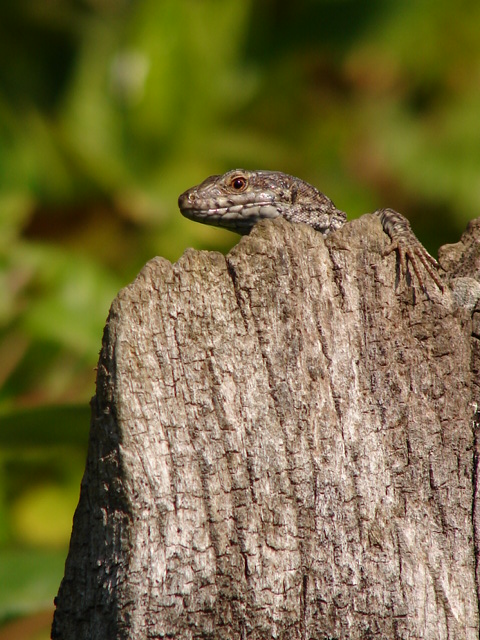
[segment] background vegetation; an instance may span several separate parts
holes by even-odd
[[[178,215],[177,194],[209,175],[237,167],[280,169],[312,181],[352,217],[382,206],[391,206],[407,214],[420,238],[434,254],[441,243],[457,241],[468,220],[480,212],[480,4],[472,0],[453,3],[442,0],[233,0],[21,0],[0,4],[0,626],[0,638],[47,638],[54,596],[61,578],[85,458],[89,421],[88,401],[94,392],[95,366],[108,307],[119,289],[129,283],[148,259],[159,254],[175,261],[188,246],[226,251],[238,238],[234,235],[187,221]]]

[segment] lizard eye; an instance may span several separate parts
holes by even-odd
[[[245,177],[241,176],[237,176],[233,178],[232,179],[230,185],[234,190],[238,191],[242,191],[246,188],[247,184],[247,181]]]

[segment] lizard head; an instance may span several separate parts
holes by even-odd
[[[283,217],[287,220],[305,222],[315,226],[311,221],[305,219],[305,213],[309,211],[313,220],[318,213],[324,215],[337,210],[330,200],[311,185],[295,177],[279,172],[270,171],[235,169],[220,176],[214,175],[180,195],[178,202],[181,213],[188,218],[206,224],[227,228],[241,234],[248,234],[252,227],[261,219]]]

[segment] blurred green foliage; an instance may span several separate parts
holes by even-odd
[[[88,399],[94,391],[94,369],[109,305],[120,288],[132,280],[145,262],[157,253],[175,261],[187,246],[227,251],[237,236],[187,221],[176,211],[178,193],[209,175],[239,166],[278,169],[306,178],[326,193],[352,217],[385,205],[406,213],[423,242],[433,251],[442,243],[456,241],[465,225],[480,210],[480,37],[480,5],[472,0],[453,4],[444,0],[296,0],[221,0],[54,0],[44,3],[21,0],[0,5],[0,575],[9,592],[0,589],[0,620],[50,604],[60,578],[82,471],[88,434]],[[15,584],[7,582],[6,575],[15,574]]]

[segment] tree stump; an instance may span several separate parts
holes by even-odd
[[[479,640],[479,580],[477,563],[479,542],[477,419],[479,315],[473,305],[458,308],[449,289],[442,295],[432,282],[428,296],[397,267],[396,255],[382,256],[389,243],[376,217],[365,215],[326,239],[309,227],[279,220],[262,222],[227,255],[188,250],[175,265],[156,257],[115,300],[107,322],[99,363],[87,462],[65,572],[57,600],[52,636],[56,640],[160,639],[384,639]],[[442,261],[451,275],[478,279],[480,224],[471,224],[461,242],[443,250]]]

